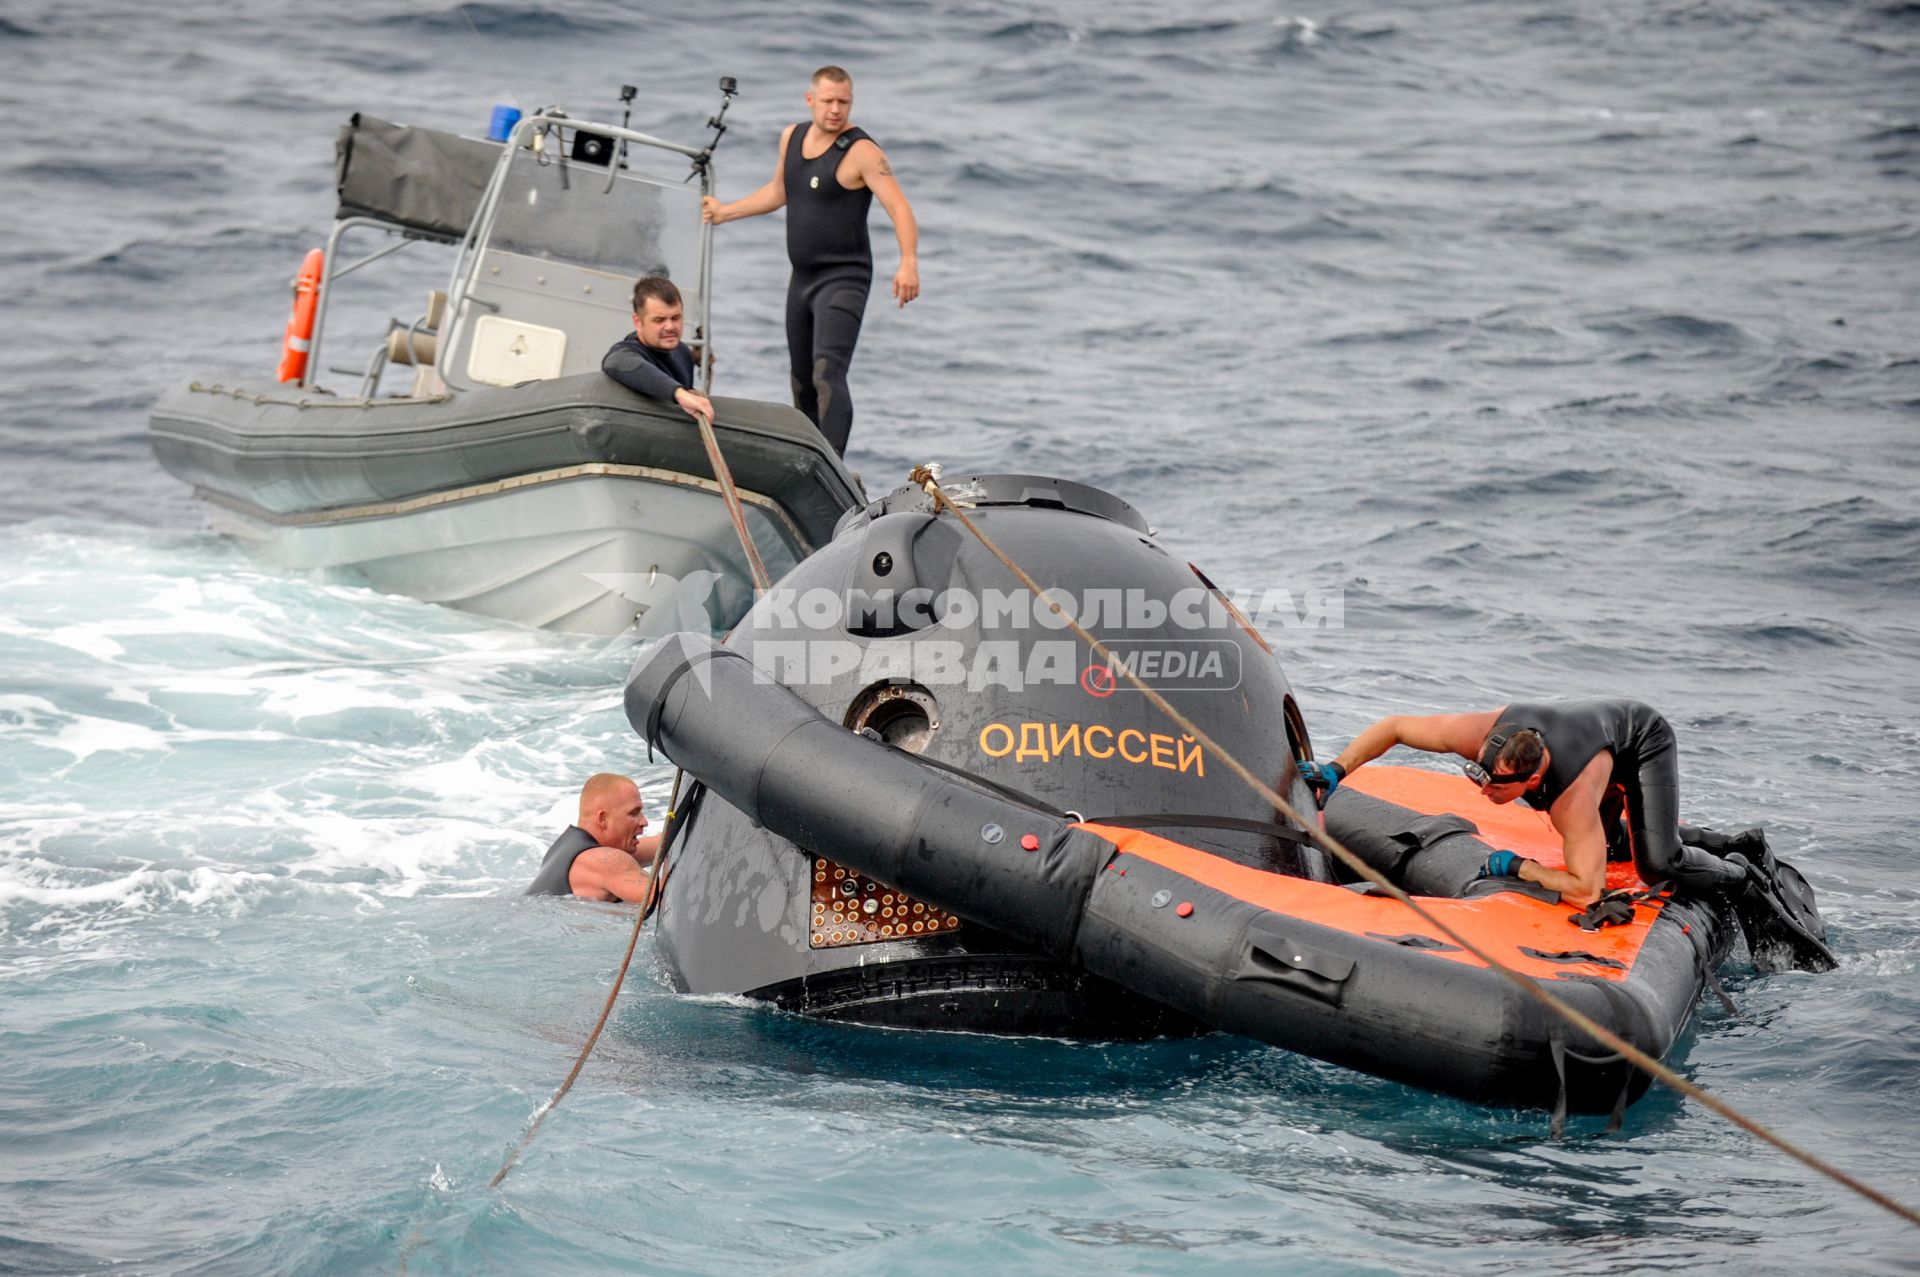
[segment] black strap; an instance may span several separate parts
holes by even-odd
[[[716,659],[722,656],[728,656],[743,660],[747,659],[743,653],[726,647],[714,646],[683,656],[661,683],[661,689],[650,708],[644,734],[649,763],[654,761],[653,750],[657,741],[659,723],[665,700],[679,681],[695,664],[704,659]]]
[[[1613,1134],[1622,1128],[1629,1093],[1635,1077],[1635,1068],[1623,1054],[1611,1051],[1604,1055],[1590,1056],[1570,1051],[1565,1042],[1566,1027],[1556,1019],[1549,1027],[1549,1050],[1561,1086],[1550,1129],[1550,1138],[1557,1139],[1564,1133],[1568,1104],[1567,1060],[1569,1056],[1584,1065],[1600,1069],[1614,1064],[1622,1068],[1622,1083],[1611,1111],[1606,1131]],[[1630,1041],[1634,1026],[1629,1023],[1640,1011],[1639,1005],[1614,983],[1607,981],[1592,981],[1609,1005],[1616,1033]]]
[[[1543,961],[1559,963],[1593,965],[1612,969],[1625,970],[1626,964],[1616,959],[1578,950],[1551,951],[1529,946],[1519,946],[1519,953]]]
[[[1550,1125],[1549,1138],[1556,1141],[1562,1137],[1566,1125],[1568,1109],[1568,1088],[1564,1029],[1556,1022],[1549,1028],[1549,1050],[1559,1083],[1558,1094]]]
[[[1622,888],[1607,892],[1585,911],[1569,916],[1568,921],[1587,931],[1595,931],[1607,926],[1622,925],[1632,922],[1636,916],[1634,907],[1647,902],[1669,902],[1673,895],[1672,884],[1660,889],[1634,893]]]
[[[1261,834],[1282,841],[1303,845],[1310,843],[1310,837],[1298,830],[1274,823],[1246,819],[1200,814],[1163,813],[1159,814],[1091,817],[1086,823],[1104,824],[1122,828],[1149,829],[1167,827],[1184,827],[1225,830]]]
[[[703,783],[694,779],[669,820],[653,868],[658,883],[652,894],[653,908],[649,913],[657,911],[663,901],[668,879],[677,860],[670,855],[677,845],[681,831],[696,812],[701,797],[708,791]]]
[[[1635,898],[1631,893],[1624,891],[1607,892],[1584,911],[1568,916],[1569,923],[1589,932],[1597,931],[1610,926],[1631,924],[1635,916]]]
[[[898,746],[890,746],[915,761],[974,784],[1010,800],[1058,819],[1069,819],[1067,813],[1025,792],[954,765],[927,756],[900,750]],[[860,733],[879,743],[885,743],[876,732],[869,728]]]
[[[1634,1073],[1631,1067],[1624,1072],[1621,1088],[1616,1097],[1605,1132],[1611,1134],[1619,1132],[1623,1126],[1629,1091]]]
[[[1701,964],[1701,973],[1708,988],[1714,993],[1729,1016],[1737,1019],[1742,1018],[1738,1008],[1726,991],[1714,972],[1707,967],[1703,957]]]

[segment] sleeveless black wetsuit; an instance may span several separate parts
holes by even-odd
[[[569,877],[572,865],[579,854],[598,845],[597,840],[585,830],[577,826],[570,826],[550,847],[534,881],[523,894],[528,895],[573,895]]]
[[[794,404],[813,421],[837,452],[844,454],[853,419],[847,379],[872,279],[872,256],[867,220],[873,197],[869,189],[850,190],[840,185],[835,172],[854,142],[869,138],[861,128],[845,129],[822,155],[808,161],[801,153],[811,125],[805,122],[794,126],[783,162],[788,253],[792,267],[786,314]]]
[[[1677,754],[1676,740],[1666,720],[1650,707],[1636,701],[1596,699],[1506,706],[1494,731],[1507,736],[1522,728],[1535,728],[1544,737],[1551,759],[1538,789],[1522,797],[1534,809],[1549,810],[1598,753],[1611,753],[1613,766],[1599,814],[1611,845],[1624,824],[1626,843],[1641,878],[1653,887],[1668,881],[1697,890],[1711,890],[1744,882],[1745,871],[1698,847],[1682,846],[1679,836]]]

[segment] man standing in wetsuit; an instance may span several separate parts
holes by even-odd
[[[578,824],[570,827],[553,843],[526,895],[572,895],[599,901],[643,902],[649,885],[649,869],[659,850],[660,836],[643,837],[647,824],[637,786],[630,777],[602,772],[586,780],[579,798]]]
[[[669,279],[651,275],[637,281],[632,295],[634,332],[615,344],[603,358],[602,371],[633,391],[659,401],[675,403],[691,416],[704,414],[711,420],[713,409],[707,397],[692,389],[695,369],[695,357],[683,342],[684,308],[680,292]]]
[[[1560,893],[1565,902],[1584,908],[1603,894],[1611,833],[1620,830],[1640,877],[1652,887],[1670,881],[1697,892],[1736,887],[1748,879],[1746,867],[1680,841],[1676,739],[1663,716],[1635,701],[1596,699],[1506,706],[1491,712],[1383,718],[1360,733],[1331,764],[1302,763],[1301,775],[1320,794],[1330,793],[1349,773],[1399,744],[1434,753],[1450,752],[1470,761],[1462,768],[1492,803],[1505,804],[1519,798],[1548,814],[1563,843],[1564,871],[1504,850],[1492,853],[1484,873],[1518,878]],[[1728,851],[1758,850],[1755,834],[1723,840]]]
[[[790,125],[782,134],[773,178],[751,196],[726,204],[709,195],[703,201],[703,218],[715,224],[787,208],[787,244],[792,270],[785,312],[795,406],[811,419],[838,453],[845,454],[853,416],[847,378],[872,278],[872,254],[866,218],[876,196],[892,221],[901,252],[901,264],[892,281],[892,293],[901,307],[918,297],[917,222],[882,150],[863,130],[850,125],[852,90],[850,74],[835,65],[816,70],[805,98],[811,110],[811,123]]]

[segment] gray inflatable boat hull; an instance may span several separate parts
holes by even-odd
[[[260,560],[296,570],[348,569],[374,587],[521,624],[605,636],[620,633],[649,611],[670,605],[674,627],[730,627],[752,602],[751,580],[695,425],[679,410],[644,399],[596,374],[426,399],[347,400],[279,388],[267,393],[195,383],[165,395],[152,411],[152,444],[163,467],[196,489],[215,529],[244,543]],[[858,503],[858,483],[804,416],[784,406],[716,397],[716,434],[743,499],[750,533],[770,572],[780,575],[828,540],[839,517]]]

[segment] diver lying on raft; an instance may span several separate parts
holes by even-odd
[[[587,779],[580,794],[578,822],[555,839],[526,895],[572,895],[598,901],[640,902],[646,897],[651,864],[658,853],[661,835],[643,836],[647,822],[636,783],[627,776],[601,772]]]
[[[1675,736],[1665,719],[1650,707],[1630,700],[1594,700],[1508,705],[1492,712],[1382,718],[1359,734],[1331,764],[1303,763],[1301,772],[1322,803],[1346,775],[1397,745],[1467,758],[1463,770],[1490,801],[1502,805],[1518,798],[1547,813],[1564,846],[1564,871],[1504,850],[1490,855],[1484,873],[1496,877],[1515,877],[1558,892],[1566,903],[1584,908],[1603,895],[1610,840],[1619,845],[1620,860],[1632,856],[1639,876],[1652,888],[1668,883],[1699,893],[1742,887],[1765,845],[1757,830],[1730,837],[1680,827]],[[1705,848],[1717,844],[1725,857]]]

